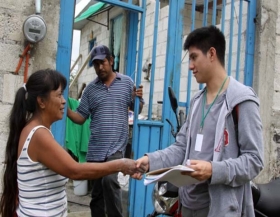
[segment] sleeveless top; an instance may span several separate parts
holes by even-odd
[[[19,205],[17,209],[17,215],[20,217],[63,217],[67,216],[67,198],[65,188],[68,179],[54,172],[39,162],[35,162],[31,160],[27,152],[29,145],[31,139],[33,135],[38,128],[44,128],[50,130],[43,126],[37,126],[31,130],[24,144],[23,148],[19,157],[17,161],[17,180],[19,192]],[[53,156],[49,156],[50,158]]]

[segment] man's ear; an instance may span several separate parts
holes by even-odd
[[[45,100],[41,97],[37,96],[37,102],[40,108],[43,109],[45,108],[45,101],[44,103]]]
[[[110,62],[109,60],[111,67],[114,63],[114,59],[111,55],[110,60]]]
[[[213,47],[212,46],[209,50],[210,60],[212,61],[216,59],[216,49]]]

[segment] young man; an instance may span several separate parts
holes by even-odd
[[[227,75],[224,65],[225,49],[226,42],[223,33],[214,26],[198,28],[189,34],[184,44],[184,49],[189,51],[189,66],[198,83],[205,83],[205,88],[197,93],[191,101],[189,114],[186,122],[182,127],[174,144],[165,149],[151,153],[137,160],[137,166],[147,171],[181,164],[186,166],[186,161],[190,158],[190,166],[194,171],[184,173],[201,181],[196,184],[179,188],[179,194],[182,205],[182,216],[187,217],[236,217],[240,216],[253,217],[254,212],[250,184],[250,180],[257,176],[263,168],[263,149],[262,126],[259,113],[259,101],[252,88],[245,86]],[[233,112],[236,112],[238,119],[235,124]],[[133,178],[141,178],[136,173]],[[236,124],[239,132],[236,133]]]
[[[94,48],[92,52],[92,59],[94,68],[98,77],[93,81],[87,85],[82,96],[80,104],[75,113],[68,108],[67,116],[74,122],[80,124],[84,123],[87,118],[91,116],[90,128],[91,132],[88,148],[87,159],[88,162],[104,162],[113,160],[123,158],[128,138],[128,108],[133,107],[135,95],[140,97],[140,111],[143,105],[142,92],[142,87],[135,91],[134,84],[130,77],[112,71],[113,59],[108,48],[104,44]],[[108,217],[122,217],[121,189],[117,179],[117,173],[115,173],[93,181],[92,198],[90,205],[92,217],[105,217],[105,206]]]

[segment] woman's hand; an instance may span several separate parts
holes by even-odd
[[[137,161],[133,160],[127,158],[123,158],[119,160],[121,160],[121,167],[120,171],[125,175],[132,175],[136,173],[137,171],[136,162]]]

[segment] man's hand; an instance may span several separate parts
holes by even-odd
[[[190,165],[185,165],[195,170],[194,172],[182,172],[183,175],[188,175],[200,181],[207,180],[212,176],[212,165],[211,163],[207,161],[197,160],[190,160]]]
[[[86,120],[86,119],[76,112],[72,111],[68,106],[67,111],[67,117],[72,121],[77,124],[81,124],[79,125],[83,124]]]
[[[131,177],[135,179],[139,179],[138,180],[142,179],[142,174],[147,172],[149,169],[149,160],[148,156],[143,156],[143,157],[136,160],[136,167],[138,171],[138,172],[132,175]]]
[[[143,96],[143,85],[139,85],[139,87],[137,90],[135,85],[133,91],[132,97],[133,96],[134,99],[136,95],[137,97],[142,98]]]

